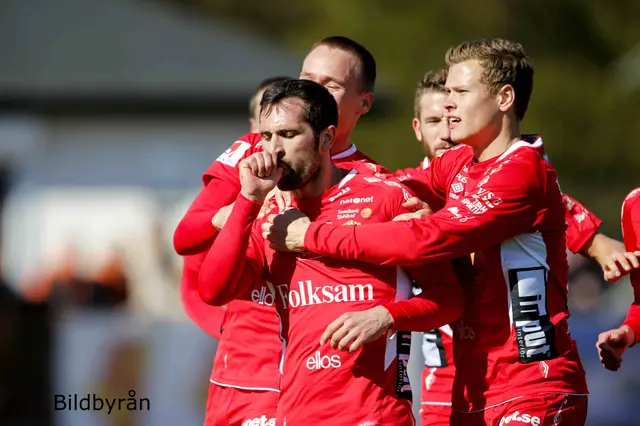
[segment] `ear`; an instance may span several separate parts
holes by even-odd
[[[250,118],[249,119],[250,129],[250,133],[258,133],[258,123],[256,119],[252,117]]]
[[[331,125],[321,132],[319,136],[319,149],[322,151],[327,150],[325,151],[330,151],[333,146],[335,138],[336,130],[335,126]]]
[[[501,88],[497,94],[498,106],[501,111],[506,113],[510,109],[515,107],[515,92],[513,86],[507,84]]]
[[[421,142],[422,142],[422,136],[420,126],[420,120],[417,118],[413,118],[412,123],[412,125],[416,139]]]
[[[370,92],[366,92],[362,95],[360,109],[360,113],[361,115],[366,114],[370,110],[373,103],[374,95]]]

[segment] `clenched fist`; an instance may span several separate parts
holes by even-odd
[[[255,153],[241,162],[239,166],[239,171],[241,186],[241,192],[243,196],[252,201],[261,203],[264,202],[268,193],[275,188],[282,175],[282,169],[277,167],[278,161],[276,154],[264,151]]]

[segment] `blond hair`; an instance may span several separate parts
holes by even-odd
[[[447,69],[441,69],[437,71],[428,71],[423,77],[417,85],[414,100],[414,112],[415,118],[420,118],[420,102],[424,94],[429,93],[445,93],[445,86],[447,75]]]
[[[448,67],[469,60],[478,60],[483,67],[481,82],[486,85],[491,93],[496,93],[506,85],[511,85],[515,93],[515,112],[518,119],[522,120],[526,112],[533,88],[533,79],[534,71],[532,62],[525,52],[521,44],[501,38],[488,38],[464,42],[456,47],[451,48],[447,51],[445,59]]]

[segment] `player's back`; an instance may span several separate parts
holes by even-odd
[[[400,332],[393,340],[385,337],[366,345],[354,353],[334,350],[328,344],[320,348],[319,340],[326,327],[343,313],[363,310],[409,297],[411,290],[410,278],[399,268],[322,257],[268,252],[270,259],[270,281],[276,296],[276,303],[283,326],[282,334],[286,343],[282,367],[283,377],[277,418],[291,426],[306,424],[373,424],[397,425],[412,424],[410,388],[405,370],[409,355],[410,339],[409,334]],[[391,220],[398,212],[408,191],[382,182],[377,178],[358,175],[353,171],[342,182],[329,190],[322,199],[314,201],[315,205],[304,203],[297,206],[314,220],[350,225]]]

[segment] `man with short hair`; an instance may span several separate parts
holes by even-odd
[[[382,329],[375,340],[364,346],[355,340],[346,354],[321,345],[318,338],[328,323],[344,312],[355,309],[380,313],[391,320],[389,326],[399,330],[425,330],[458,318],[462,311],[462,292],[450,262],[405,269],[391,266],[378,266],[306,255],[275,253],[261,236],[261,221],[256,219],[268,194],[276,185],[280,190],[292,192],[294,204],[320,222],[330,221],[340,226],[391,220],[397,214],[406,212],[402,205],[411,195],[398,183],[385,181],[334,165],[331,154],[338,116],[335,100],[325,88],[309,80],[292,80],[274,84],[265,91],[261,104],[260,127],[264,151],[255,153],[239,165],[242,188],[226,223],[211,248],[200,270],[198,288],[203,301],[217,305],[231,303],[238,299],[250,299],[266,285],[281,322],[282,356],[279,367],[282,377],[276,423],[294,426],[309,424],[345,425],[414,425],[411,404],[411,393],[406,374],[409,340],[407,334],[399,331],[394,335]],[[424,290],[411,304],[414,309],[406,309],[412,286],[408,273]]]
[[[233,300],[226,308],[222,335],[214,361],[207,413],[206,424],[234,424],[257,418],[267,413],[267,421],[273,417],[279,390],[277,354],[281,346],[278,336],[279,326],[268,287],[263,287],[249,300]],[[345,37],[328,37],[316,43],[305,59],[300,77],[320,83],[334,96],[338,107],[338,126],[332,151],[332,158],[336,164],[350,165],[371,173],[385,171],[357,149],[351,142],[351,135],[359,117],[370,110],[376,74],[376,66],[372,55],[360,44]],[[241,188],[238,167],[242,160],[262,150],[262,136],[252,133],[243,136],[218,158],[203,175],[204,186],[179,224],[174,235],[174,248],[179,255],[195,257],[185,265],[185,276],[190,278],[183,281],[183,295],[186,288],[191,296],[187,301],[194,306],[203,304],[197,293],[197,277],[204,257],[218,234],[222,221],[218,219],[228,213]],[[216,403],[217,394],[225,390],[227,405]],[[205,315],[199,324],[211,324]],[[202,311],[218,309],[205,306]]]
[[[458,145],[432,161],[424,171],[403,181],[438,212],[426,218],[349,227],[311,221],[295,209],[289,209],[264,226],[264,233],[274,248],[287,251],[307,251],[314,254],[381,264],[412,265],[449,259],[474,252],[473,263],[464,282],[465,308],[462,318],[454,323],[455,361],[457,372],[454,383],[452,425],[495,425],[518,421],[545,426],[554,424],[583,425],[587,410],[587,384],[575,343],[570,337],[568,327],[565,208],[555,172],[545,159],[541,138],[520,136],[520,122],[525,114],[533,86],[533,68],[521,45],[508,40],[495,38],[466,42],[448,51],[446,57],[448,68],[445,107],[451,137]],[[340,328],[341,335],[348,331],[353,339],[368,341],[362,332],[352,332],[360,323]],[[322,335],[336,345],[335,328]]]

